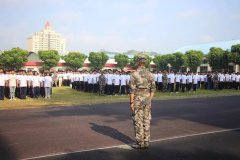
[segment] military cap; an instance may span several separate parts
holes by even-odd
[[[143,62],[141,63],[146,63],[147,59],[144,55],[137,55],[136,58],[136,62],[138,63]]]

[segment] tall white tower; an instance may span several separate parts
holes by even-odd
[[[29,52],[34,52],[36,53],[41,50],[56,50],[60,53],[58,54],[64,54],[67,52],[66,49],[66,39],[62,38],[60,34],[53,31],[49,22],[47,21],[43,30],[39,32],[35,32],[33,36],[32,36],[27,39],[28,49]]]

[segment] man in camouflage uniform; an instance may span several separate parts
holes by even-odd
[[[101,71],[101,75],[99,77],[99,82],[98,80],[99,86],[99,91],[100,95],[104,95],[105,88],[106,84],[106,78],[103,73],[103,71]]]
[[[213,82],[213,87],[215,91],[217,90],[218,86],[218,73],[216,72],[213,76],[212,80]]]
[[[166,71],[164,71],[163,74],[162,78],[163,84],[163,92],[167,92],[168,90],[168,76]]]
[[[149,144],[150,136],[150,131],[151,109],[151,101],[154,95],[155,88],[156,88],[153,74],[150,72],[145,68],[146,58],[143,56],[138,56],[137,59],[138,67],[136,71],[131,74],[129,87],[130,85],[130,105],[133,115],[136,144],[132,145],[133,148],[139,149],[143,149],[148,148]]]

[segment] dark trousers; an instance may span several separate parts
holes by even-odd
[[[5,97],[10,98],[9,96],[10,94],[10,88],[9,87],[5,87]]]
[[[4,86],[0,86],[0,100],[4,100],[5,89]]]
[[[88,82],[84,82],[84,91],[87,92],[88,90]]]
[[[27,87],[20,87],[20,99],[26,99],[27,91]]]
[[[119,92],[120,86],[118,85],[114,85],[114,92],[115,94],[119,94]]]
[[[198,84],[193,84],[193,91],[196,91],[197,87]]]
[[[182,92],[185,92],[186,84],[182,84]]]
[[[121,85],[121,93],[123,96],[126,92],[126,86],[125,85]]]
[[[161,91],[163,90],[163,83],[162,82],[158,82],[158,90]]]
[[[38,98],[40,95],[40,87],[34,87],[33,90],[33,98]]]
[[[94,84],[93,85],[93,92],[96,93],[98,92],[98,84],[96,83]]]
[[[187,86],[187,91],[190,91],[192,88],[192,83],[188,83]]]
[[[77,81],[76,84],[76,88],[79,92],[80,90],[80,81]]]
[[[170,92],[174,92],[174,83],[171,83],[169,87],[170,87]]]
[[[176,82],[176,92],[179,92],[180,82]]]
[[[83,91],[84,89],[84,82],[82,81],[80,81],[80,90]]]
[[[113,93],[112,85],[107,85],[107,92],[105,92],[109,95],[112,95]]]
[[[44,87],[40,87],[40,93],[41,97],[45,97],[45,88]]]
[[[88,92],[93,92],[93,84],[88,84]]]

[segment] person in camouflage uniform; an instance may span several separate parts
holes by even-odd
[[[99,77],[99,82],[98,80],[99,86],[99,93],[100,95],[104,95],[105,88],[106,84],[106,78],[103,73],[103,71],[101,71],[101,75]]]
[[[166,70],[165,72],[164,70],[162,78],[163,86],[163,92],[167,92],[168,90],[168,78]]]
[[[148,148],[149,144],[150,136],[150,131],[151,109],[151,101],[154,95],[154,92],[156,88],[153,74],[145,68],[146,58],[143,56],[138,56],[137,59],[138,67],[136,71],[131,74],[129,87],[130,85],[130,107],[133,114],[134,127],[136,142],[136,144],[132,145],[133,148],[140,149],[144,149]]]
[[[216,72],[213,76],[212,80],[213,82],[213,87],[215,91],[217,90],[218,86],[218,73]]]

